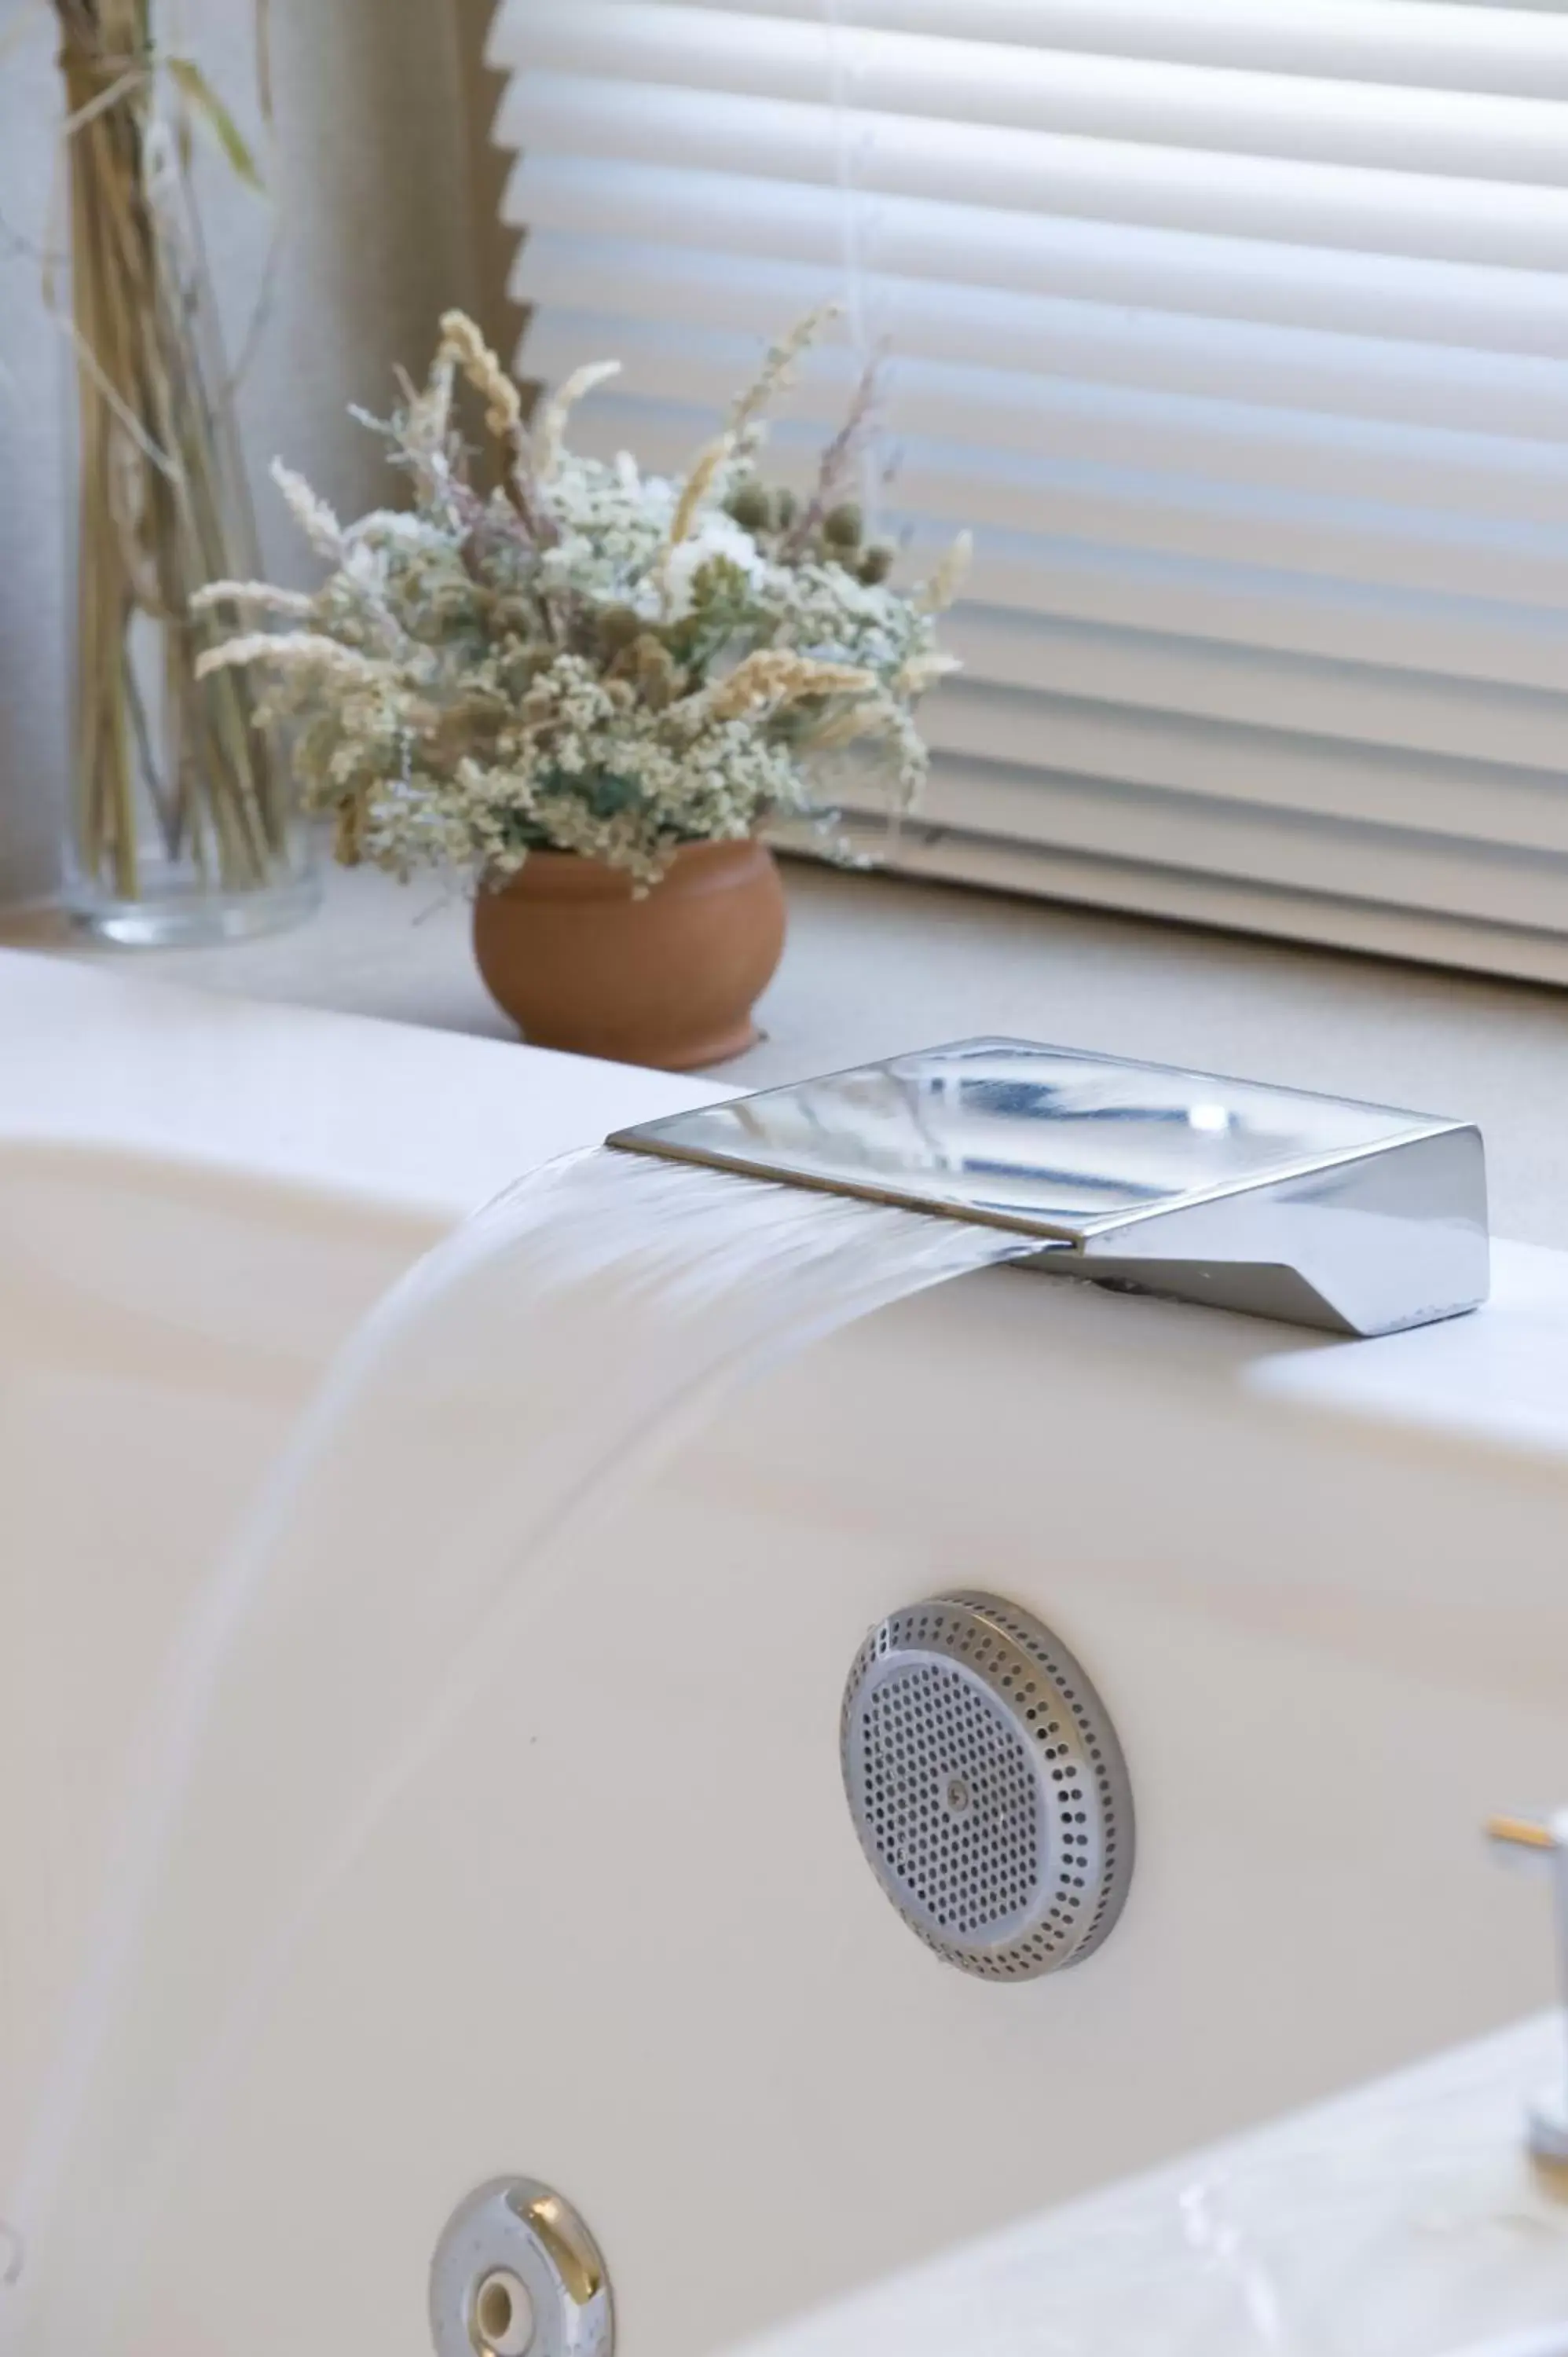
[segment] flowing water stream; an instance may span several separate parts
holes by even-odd
[[[410,1781],[435,1756],[496,1661],[572,1570],[567,1540],[679,1445],[730,1388],[821,1336],[899,1297],[1035,1247],[1007,1232],[600,1149],[537,1172],[434,1251],[378,1307],[344,1351],[239,1536],[195,1599],[148,1723],[112,1887],[19,2185],[0,2190],[22,2264],[0,2266],[0,2344],[10,2357],[124,2357],[121,2319],[177,2167],[220,2104],[228,2072],[297,1943]]]

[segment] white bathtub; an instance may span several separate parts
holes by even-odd
[[[317,2351],[424,2352],[424,2274],[446,2214],[481,2179],[514,2169],[559,2184],[593,2224],[615,2276],[624,2357],[699,2357],[962,2237],[1534,2009],[1551,1991],[1541,1894],[1488,1865],[1477,1829],[1489,1809],[1563,1799],[1568,1757],[1568,1256],[1502,1246],[1490,1308],[1454,1325],[1359,1346],[996,1272],[881,1315],[756,1387],[599,1533],[526,1652],[496,1663],[489,1700],[389,1824],[297,1961],[172,2201],[125,2329],[124,2357],[314,2357]],[[0,1644],[0,2217],[89,1923],[131,1735],[176,1616],[333,1351],[374,1297],[445,1226],[531,1162],[712,1091],[496,1045],[162,991],[31,960],[0,957],[0,1505],[6,1544]],[[1087,1664],[1119,1725],[1136,1792],[1141,1852],[1126,1915],[1104,1951],[1069,1975],[998,1989],[943,1967],[899,1923],[865,1870],[839,1787],[835,1722],[844,1674],[868,1623],[955,1580],[1010,1594],[1050,1621]]]

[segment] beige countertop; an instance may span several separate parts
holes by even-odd
[[[1000,1031],[1477,1118],[1487,1135],[1497,1233],[1568,1246],[1568,994],[887,876],[845,874],[795,861],[787,866],[792,931],[784,966],[759,1010],[765,1039],[714,1078],[757,1087],[968,1034]],[[322,912],[304,929],[247,943],[168,952],[98,951],[66,934],[52,916],[14,916],[0,927],[0,941],[82,957],[113,970],[260,999],[311,1006],[494,1038],[512,1036],[472,968],[465,902],[425,882],[403,888],[375,871],[329,871]]]

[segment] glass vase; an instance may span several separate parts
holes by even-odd
[[[231,396],[180,137],[158,117],[145,0],[102,0],[99,9],[60,15],[67,110],[78,127],[67,142],[71,232],[70,343],[72,363],[73,782],[63,860],[65,905],[81,926],[119,944],[162,945],[242,937],[296,920],[317,897],[312,847],[293,807],[285,753],[274,730],[258,725],[251,674],[242,667],[199,671],[200,654],[246,624],[232,603],[209,613],[191,601],[210,582],[253,582],[260,569],[255,530],[235,431]]]

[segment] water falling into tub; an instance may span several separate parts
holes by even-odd
[[[0,2346],[12,2357],[125,2357],[124,2321],[139,2257],[156,2233],[177,2166],[198,2140],[292,1953],[395,1801],[461,1723],[466,1705],[571,1569],[566,1542],[667,1456],[730,1388],[838,1327],[944,1279],[1035,1250],[1027,1237],[600,1149],[549,1167],[502,1198],[419,1265],[367,1320],[340,1359],[246,1527],[195,1601],[154,1709],[112,1889],[19,2185],[0,2191],[25,2259],[11,2287],[0,2278]]]

